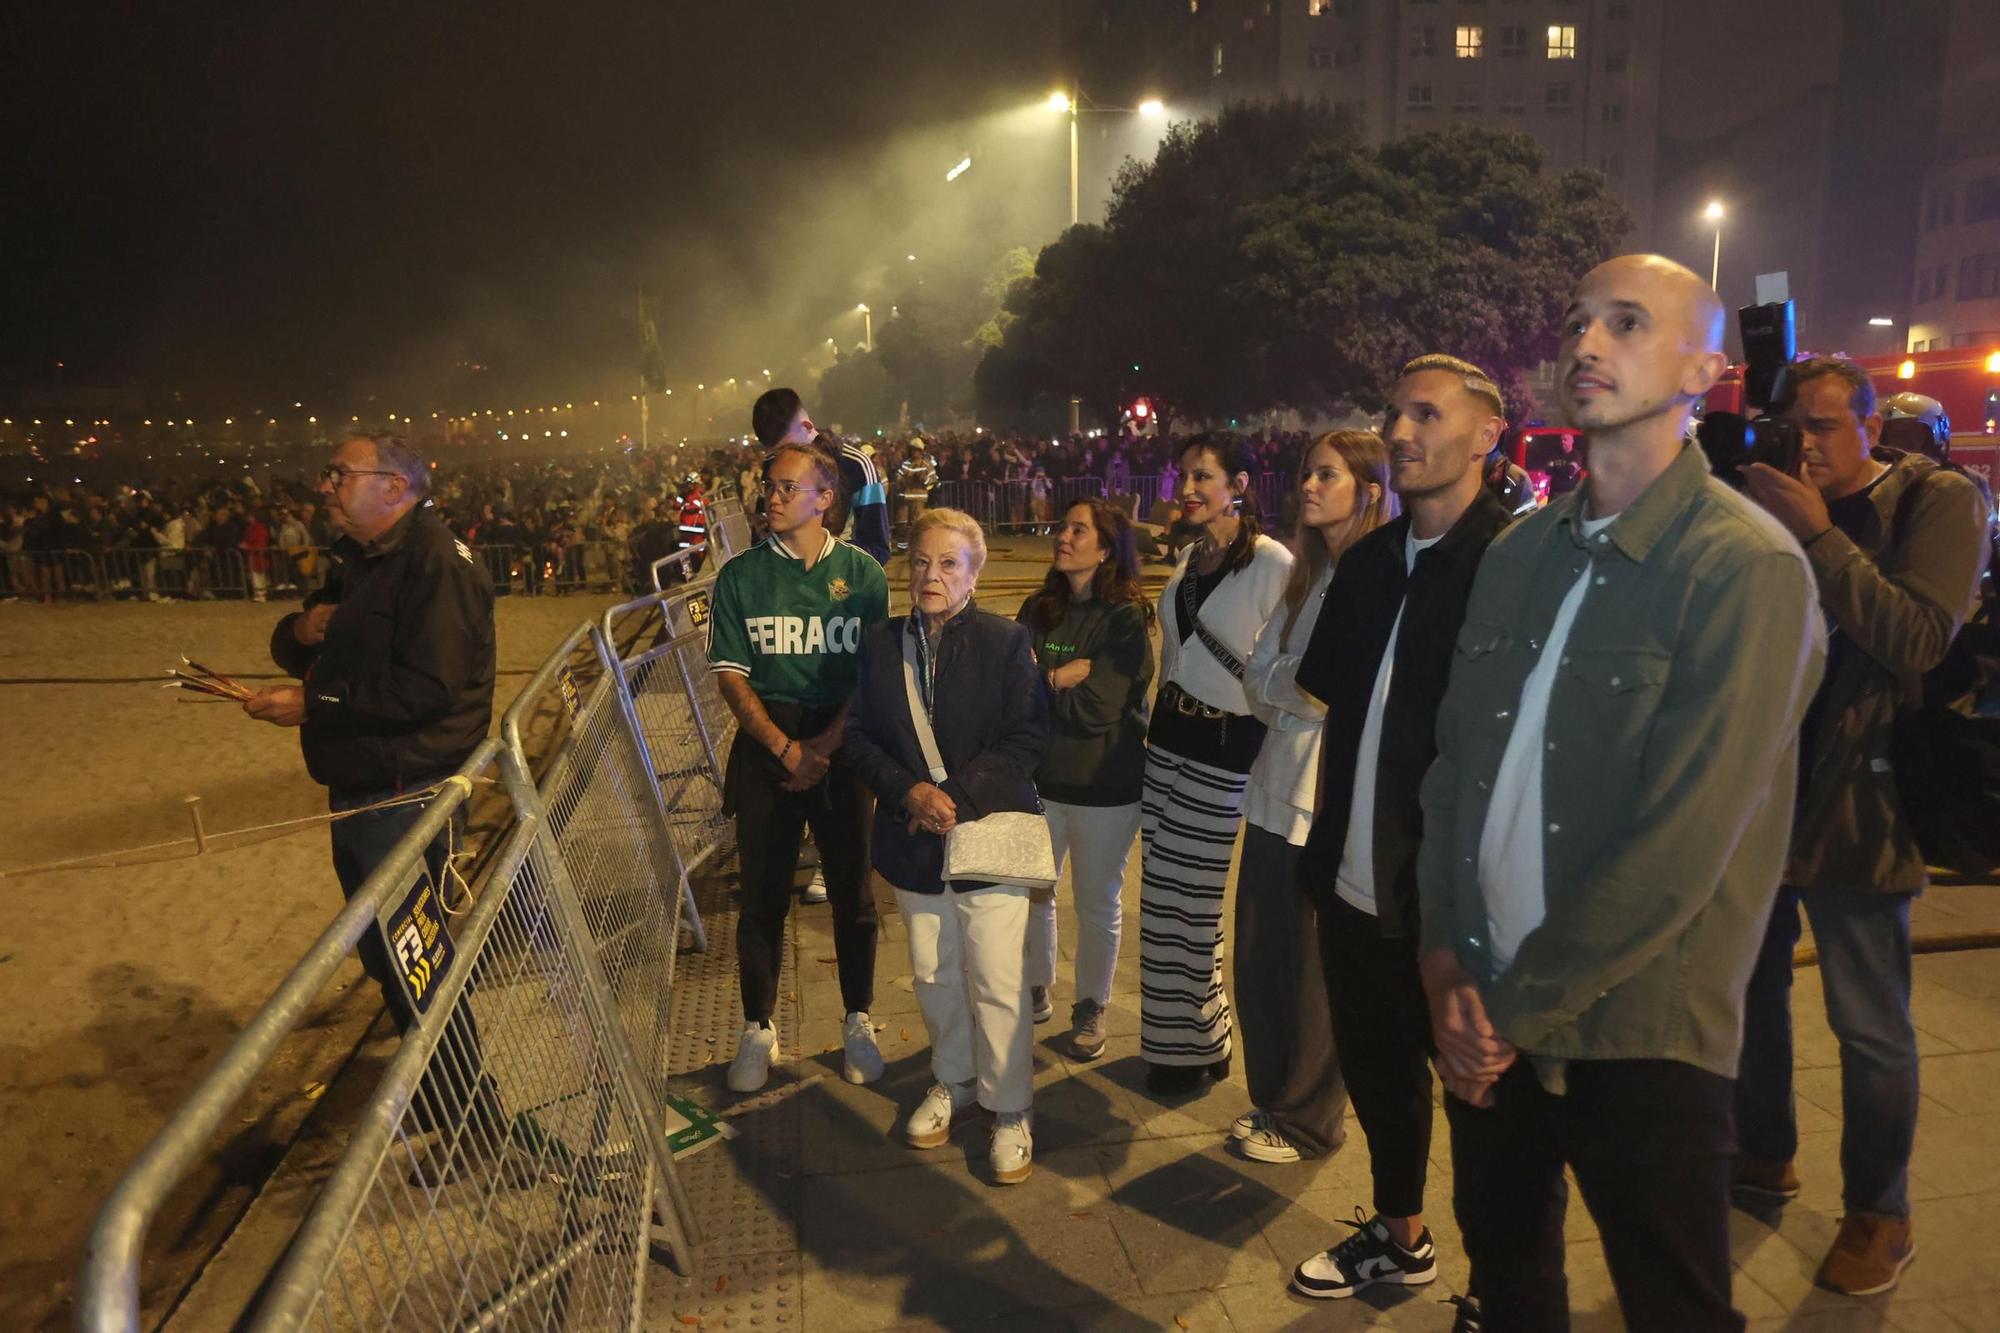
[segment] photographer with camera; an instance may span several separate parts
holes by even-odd
[[[1745,491],[1797,537],[1811,564],[1830,631],[1827,671],[1802,725],[1799,798],[1786,874],[1750,984],[1736,1102],[1739,1148],[1733,1183],[1740,1189],[1788,1199],[1798,1194],[1790,992],[1801,905],[1812,924],[1829,1022],[1839,1041],[1842,1076],[1844,1219],[1816,1280],[1834,1290],[1864,1296],[1893,1287],[1915,1251],[1906,1183],[1918,1109],[1918,1055],[1911,1017],[1910,903],[1927,882],[1924,860],[1900,808],[1889,754],[1897,710],[1913,701],[1917,679],[1940,662],[1971,607],[1988,549],[1983,502],[1972,482],[1919,454],[1877,455],[1882,420],[1868,373],[1844,357],[1818,357],[1795,366],[1796,400],[1786,415],[1801,433],[1800,467],[1794,475],[1757,461],[1743,468]]]

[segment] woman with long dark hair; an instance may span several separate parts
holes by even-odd
[[[1345,1096],[1336,1061],[1313,903],[1297,883],[1298,863],[1313,817],[1325,705],[1296,685],[1298,668],[1338,560],[1349,547],[1392,515],[1386,446],[1372,431],[1347,430],[1321,435],[1304,454],[1294,490],[1299,524],[1292,567],[1281,607],[1261,631],[1243,679],[1251,710],[1269,729],[1250,775],[1233,926],[1232,973],[1246,1076],[1254,1109],[1236,1121],[1231,1134],[1243,1156],[1269,1163],[1323,1156],[1339,1147]]]
[[[1140,585],[1134,529],[1124,512],[1094,496],[1069,506],[1057,531],[1053,562],[1042,588],[1027,598],[1017,617],[1028,626],[1050,697],[1050,740],[1034,779],[1047,813],[1059,872],[1067,858],[1078,927],[1069,1054],[1082,1061],[1095,1060],[1105,1048],[1105,1016],[1122,933],[1120,898],[1127,858],[1139,826],[1148,692],[1155,666],[1149,634],[1155,614]],[[1058,946],[1054,896],[1031,904],[1025,966],[1036,1023],[1053,1016],[1052,987]]]
[[[1294,557],[1281,543],[1261,534],[1251,485],[1254,465],[1234,441],[1200,434],[1183,445],[1178,459],[1182,516],[1196,534],[1160,598],[1163,684],[1149,725],[1142,811],[1141,956],[1141,1046],[1150,1090],[1166,1094],[1194,1092],[1206,1078],[1226,1078],[1231,1054],[1232,1017],[1222,982],[1222,902],[1249,773],[1267,729],[1253,714],[1242,682],[1259,633],[1281,604]]]

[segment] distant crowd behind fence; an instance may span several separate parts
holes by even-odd
[[[735,726],[706,672],[704,644],[713,564],[695,581],[641,597],[571,631],[506,710],[500,729],[430,801],[418,823],[302,956],[191,1096],[173,1114],[104,1202],[88,1242],[78,1295],[78,1327],[98,1333],[139,1328],[146,1230],[178,1183],[222,1154],[235,1108],[303,1020],[365,931],[382,930],[418,1016],[350,1132],[343,1150],[241,1321],[249,1329],[635,1329],[654,1240],[664,1245],[680,1273],[691,1273],[701,1228],[677,1177],[666,1129],[670,1015],[680,937],[706,947],[687,874],[725,851],[732,830],[721,814],[722,766]],[[467,903],[430,878],[424,850],[482,782],[504,787],[513,813],[491,870]],[[740,550],[748,535],[740,507],[718,513],[717,547]]]

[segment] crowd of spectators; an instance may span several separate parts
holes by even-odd
[[[317,453],[302,448],[293,456],[226,481],[140,475],[118,482],[51,484],[0,496],[0,600],[264,598],[314,587],[337,535],[318,495]],[[754,497],[761,457],[756,445],[733,443],[703,449],[614,447],[550,458],[458,460],[454,444],[436,450],[431,497],[453,532],[483,554],[501,592],[535,593],[642,587],[651,561],[681,545],[683,502],[696,484],[706,500]],[[1131,435],[1038,438],[977,432],[913,433],[865,441],[892,495],[921,494],[943,484],[989,484],[1012,495],[1016,518],[1052,523],[1061,482],[1098,478],[1108,494],[1138,494],[1144,504],[1171,497],[1176,482],[1173,437]],[[1249,455],[1272,477],[1289,478],[1309,437],[1302,433],[1272,433],[1246,439]]]

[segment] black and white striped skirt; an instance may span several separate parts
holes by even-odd
[[[1148,750],[1141,810],[1142,876],[1140,900],[1141,1048],[1144,1059],[1159,1065],[1209,1065],[1230,1055],[1233,1022],[1222,979],[1224,893],[1248,779],[1247,774],[1198,763],[1154,745]]]

